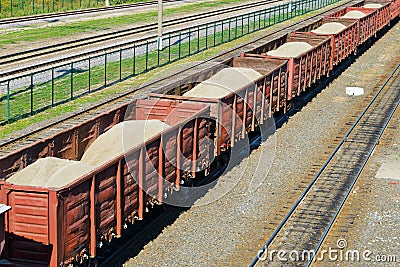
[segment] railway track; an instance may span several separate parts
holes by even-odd
[[[145,41],[149,36],[138,39],[125,41],[104,47],[99,47],[83,52],[78,51],[75,54],[67,56],[61,56],[56,59],[52,59],[37,63],[42,56],[48,56],[54,53],[65,52],[71,49],[82,49],[87,46],[98,45],[107,41],[113,41],[114,44],[121,38],[131,37],[138,34],[153,32],[157,31],[157,23],[142,25],[131,28],[93,36],[76,40],[72,40],[64,43],[45,46],[16,53],[8,54],[0,57],[0,65],[6,66],[8,64],[15,63],[16,67],[11,70],[0,73],[1,78],[33,70],[42,68],[46,66],[58,64],[91,55],[95,55],[106,51],[113,50],[133,45],[138,42]],[[246,4],[217,10],[204,13],[186,16],[165,21],[162,26],[166,28],[217,16],[229,13],[273,3],[280,2],[282,0],[266,0],[258,2]],[[20,66],[21,62],[28,60],[36,63],[26,66]]]
[[[149,1],[147,2],[143,2],[113,6],[105,7],[93,8],[78,10],[63,12],[52,13],[48,14],[44,14],[28,16],[14,18],[10,18],[0,19],[0,25],[4,25],[25,22],[39,20],[54,18],[71,16],[78,15],[94,13],[111,11],[125,9],[150,6],[158,4],[158,1]],[[168,3],[183,2],[186,0],[163,0],[163,3]]]
[[[295,266],[309,266],[317,259],[319,250],[335,221],[360,174],[379,141],[390,120],[400,103],[400,94],[398,89],[400,85],[400,64],[398,64],[389,77],[348,131],[324,164],[300,196],[251,263],[250,266],[262,266],[266,264],[270,266],[280,266],[284,265]],[[270,251],[286,251],[286,255],[279,258]],[[295,251],[299,257],[292,255],[293,259],[288,256],[291,251]]]
[[[157,80],[141,88],[137,88],[133,90],[113,96],[98,103],[72,114],[68,114],[63,117],[56,119],[51,122],[38,126],[26,133],[20,133],[16,136],[3,139],[0,143],[0,158],[4,157],[9,154],[30,144],[41,139],[52,135],[97,115],[107,111],[122,104],[131,102],[133,97],[141,98],[145,98],[147,93],[164,87],[168,84],[178,79],[182,79],[189,76],[193,73],[198,72],[202,67],[211,62],[223,62],[233,56],[239,55],[241,50],[252,49],[264,43],[266,39],[273,38],[280,35],[291,32],[303,24],[305,24],[335,10],[339,9],[352,1],[346,1],[340,5],[326,10],[319,13],[270,33],[265,36],[231,49],[192,66],[183,69],[168,77]],[[165,93],[161,90],[158,90],[159,93]]]

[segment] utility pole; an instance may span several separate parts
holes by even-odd
[[[163,49],[162,38],[162,22],[163,18],[162,11],[163,7],[162,0],[158,0],[158,31],[157,44],[158,50],[162,50]]]

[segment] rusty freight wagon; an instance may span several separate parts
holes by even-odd
[[[371,1],[364,1],[361,7],[370,9],[377,10],[377,18],[376,20],[377,30],[380,30],[386,26],[390,25],[391,15],[391,6],[389,2],[384,2],[378,3]]]
[[[331,56],[331,48],[330,43],[332,39],[328,36],[317,36],[299,32],[294,32],[272,41],[249,53],[244,54],[245,57],[263,57],[267,59],[283,59],[288,60],[288,89],[287,100],[290,100],[297,95],[304,91],[324,75],[328,76],[330,71],[333,66],[333,62]]]
[[[397,17],[400,17],[400,0],[392,0],[391,2],[390,0],[391,12],[391,18],[394,19]]]
[[[296,32],[305,32],[309,34],[318,35],[327,35],[331,36],[331,41],[332,57],[333,65],[339,64],[342,60],[346,59],[349,55],[357,51],[358,39],[358,25],[357,21],[351,19],[335,18],[323,18],[315,22],[297,30]]]
[[[248,132],[254,131],[257,125],[262,124],[272,113],[271,107],[275,107],[276,110],[286,106],[287,84],[287,60],[274,60],[238,58],[234,58],[228,63],[233,67],[223,69],[209,79],[203,82],[181,95],[164,94],[150,94],[149,98],[174,99],[190,103],[205,103],[210,104],[211,116],[215,121],[214,130],[214,145],[215,155],[219,155],[223,151],[234,146],[237,141],[244,138]]]
[[[377,30],[377,23],[378,15],[377,10],[358,7],[347,7],[337,11],[325,17],[328,18],[340,18],[338,17],[357,20],[359,25],[359,44],[363,43],[376,34]]]
[[[41,159],[1,183],[1,201],[13,208],[6,216],[6,242],[5,255],[7,259],[30,266],[49,266],[54,267],[85,260],[85,258],[96,256],[97,246],[115,236],[121,235],[124,224],[143,217],[144,209],[149,205],[162,202],[164,197],[173,189],[179,190],[180,180],[197,169],[195,159],[206,160],[208,154],[208,146],[205,141],[208,133],[209,106],[198,103],[177,103],[177,101],[158,100],[137,100],[132,108],[125,108],[126,123],[142,122],[142,120],[157,120],[168,127],[147,138],[145,142],[134,143],[121,153],[108,159],[96,157],[94,163],[90,161],[95,157],[85,157],[85,155],[97,155],[90,152],[91,147],[96,145],[96,141],[119,127],[119,123],[97,138],[85,152],[80,162],[50,157]],[[40,181],[29,179],[35,175],[31,172],[34,166],[43,166],[42,162],[56,166],[55,172],[39,169],[37,175]],[[140,135],[140,131],[135,128],[132,135],[124,131],[124,140],[135,140],[134,135]],[[118,142],[104,147],[115,152],[114,146],[118,147]],[[45,186],[41,186],[40,179],[42,179]],[[27,178],[18,181],[18,177]],[[104,125],[110,125],[109,121]],[[49,176],[43,177],[43,173]]]

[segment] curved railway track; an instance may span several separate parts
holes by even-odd
[[[88,45],[100,44],[103,42],[112,40],[115,41],[121,38],[131,37],[133,35],[142,33],[146,33],[157,30],[157,23],[149,23],[151,24],[141,25],[128,29],[116,31],[110,33],[97,35],[75,40],[73,40],[60,44],[49,45],[34,49],[26,50],[22,52],[8,54],[0,57],[0,65],[4,65],[14,63],[18,63],[25,60],[31,60],[43,56],[47,56],[53,53],[64,52],[68,50],[77,48],[81,49]],[[0,77],[5,77],[59,63],[83,57],[100,53],[104,53],[104,51],[113,50],[132,45],[141,41],[145,41],[148,37],[137,40],[131,40],[119,43],[119,44],[94,49],[85,52],[59,58],[54,60],[50,60],[30,66],[19,68],[13,70],[0,73]],[[272,3],[281,2],[281,0],[266,0],[258,2],[246,4],[193,15],[186,16],[165,21],[162,26],[166,28],[203,19],[238,11],[245,9],[252,8]]]
[[[262,266],[266,264],[270,266],[310,266],[316,259],[319,250],[335,221],[352,189],[368,160],[373,152],[389,122],[400,103],[400,94],[398,89],[400,85],[400,64],[398,64],[389,77],[348,131],[327,160],[278,226],[249,266]],[[286,262],[278,259],[271,251],[281,251],[285,251]],[[292,260],[287,260],[290,251],[296,251],[301,256]]]
[[[27,16],[14,18],[10,18],[0,19],[0,25],[4,25],[24,22],[31,21],[47,19],[52,18],[72,16],[77,15],[94,13],[110,11],[125,9],[148,6],[157,5],[159,1],[147,1],[149,2],[144,2],[128,4],[114,6],[94,8],[70,11],[65,12],[61,12],[46,14]],[[163,3],[183,2],[186,0],[163,0]]]
[[[240,51],[254,48],[264,43],[266,38],[272,38],[279,35],[293,31],[303,24],[307,23],[346,5],[352,1],[347,1],[337,6],[328,9],[319,13],[270,33],[262,37],[234,48],[196,64],[194,66],[183,69],[171,76],[153,82],[142,88],[132,90],[112,97],[85,109],[55,120],[44,125],[38,126],[26,133],[21,133],[16,136],[3,139],[0,143],[0,158],[27,145],[61,131],[108,110],[113,106],[115,107],[132,101],[132,96],[138,93],[138,90],[144,94],[138,96],[144,98],[147,91],[165,87],[165,85],[177,79],[176,77],[182,78],[184,75],[190,76],[191,73],[196,73],[197,69],[208,63],[217,61],[222,62],[233,56],[239,55]]]

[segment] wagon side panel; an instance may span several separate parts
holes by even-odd
[[[51,226],[49,223],[49,196],[47,191],[37,192],[30,190],[3,187],[2,194],[6,194],[7,204],[12,207],[8,215],[8,221],[6,224],[6,253],[8,258],[15,258],[24,262],[29,262],[49,265],[52,251],[52,247],[50,243],[49,230]]]

